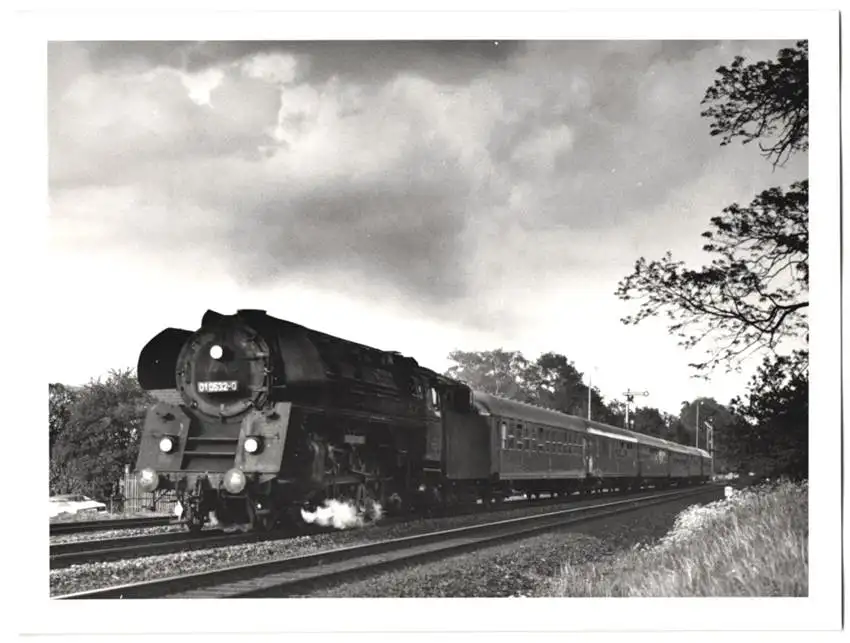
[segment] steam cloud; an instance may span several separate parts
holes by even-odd
[[[366,519],[370,518],[374,521],[379,520],[382,514],[382,507],[376,503],[370,512],[359,512],[353,503],[340,501],[335,499],[329,499],[324,502],[323,506],[318,508],[313,513],[302,509],[301,513],[302,519],[309,524],[317,524],[321,526],[331,526],[337,529],[345,529],[362,527],[365,523]]]

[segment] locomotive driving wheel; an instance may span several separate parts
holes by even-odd
[[[266,532],[271,531],[276,527],[278,520],[278,516],[276,511],[273,510],[268,513],[255,515],[254,527],[256,530]]]
[[[365,481],[356,485],[354,491],[354,503],[358,513],[367,521],[374,521],[379,518],[382,510],[381,493],[383,486],[379,481]]]
[[[207,519],[205,514],[197,509],[191,502],[186,508],[184,514],[184,519],[187,529],[192,533],[199,533],[203,528]]]

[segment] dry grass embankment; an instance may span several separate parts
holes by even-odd
[[[656,597],[695,596],[807,596],[808,587],[808,484],[783,483],[736,492],[732,497],[706,505],[692,507],[679,514],[672,530],[655,545],[642,545],[603,560],[590,563],[567,560],[560,575],[550,581],[545,593],[558,596],[633,596]]]

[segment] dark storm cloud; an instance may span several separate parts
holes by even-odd
[[[235,275],[246,283],[262,285],[284,280],[294,272],[345,278],[347,273],[353,286],[364,278],[413,293],[428,303],[454,301],[466,294],[463,254],[464,215],[458,208],[458,199],[443,185],[429,185],[411,189],[352,187],[328,193],[307,195],[287,203],[265,202],[251,209],[250,215],[232,222],[232,228],[224,235],[234,252],[230,264]]]
[[[496,44],[492,41],[405,41],[377,40],[341,41],[248,41],[214,42],[114,42],[81,43],[90,51],[95,69],[130,68],[143,69],[161,65],[192,72],[246,58],[259,53],[278,53],[309,57],[311,81],[321,82],[331,77],[367,79],[373,82],[384,82],[401,71],[422,75],[442,83],[463,83],[488,68],[501,65],[523,46],[521,42],[507,41]]]
[[[541,105],[539,113],[532,111],[494,133],[491,149],[495,159],[509,167],[511,175],[520,181],[539,182],[539,170],[523,158],[515,158],[516,147],[542,127],[565,123],[573,136],[570,147],[554,157],[552,181],[538,187],[533,226],[543,228],[566,222],[577,228],[607,228],[627,222],[634,211],[647,210],[663,205],[673,192],[703,175],[710,160],[718,157],[718,141],[709,135],[709,122],[701,116],[703,95],[717,66],[731,60],[733,53],[719,57],[717,42],[697,41],[630,42],[626,41],[583,41],[566,43],[541,42],[537,58],[546,60],[548,70],[554,69],[550,83],[539,90]],[[739,149],[731,150],[745,166],[738,169],[768,175],[768,169],[758,155],[742,156]],[[769,43],[764,49],[779,48],[783,43]]]
[[[405,306],[425,306],[433,315],[452,315],[456,322],[470,325],[509,324],[516,311],[507,292],[581,278],[589,260],[596,269],[625,247],[654,211],[669,212],[670,195],[693,189],[721,155],[730,160],[729,186],[774,181],[759,155],[717,146],[700,114],[700,102],[717,66],[728,62],[745,46],[698,42],[404,42],[321,42],[317,43],[126,43],[52,44],[50,51],[50,183],[54,217],[83,254],[109,243],[151,261],[168,262],[192,252],[191,269],[218,269],[247,287],[270,287],[293,280],[367,293],[394,292]],[[675,215],[705,217],[695,193],[692,209]],[[779,48],[761,44],[758,55],[766,58]],[[668,230],[661,225],[651,233],[666,243]]]

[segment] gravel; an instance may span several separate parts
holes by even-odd
[[[481,522],[548,512],[557,509],[552,506],[518,508],[446,518],[423,519],[404,523],[371,525],[364,528],[256,543],[115,561],[77,565],[50,571],[50,592],[52,596],[170,576],[176,573],[192,573],[283,557],[296,556],[346,546],[406,536]],[[559,557],[574,550],[583,552],[587,556],[596,556],[612,547],[612,535],[603,528],[602,532],[607,537],[591,541],[571,536],[565,539],[563,532],[541,536],[524,542],[528,543],[542,539],[538,545],[510,544],[450,559],[448,563],[438,562],[425,565],[413,571],[400,572],[402,580],[384,585],[383,578],[395,579],[396,572],[377,578],[383,582],[353,583],[335,593],[321,594],[331,596],[502,596],[514,593],[481,593],[488,585],[476,585],[472,580],[485,569],[487,576],[501,568],[515,570],[504,573],[511,578],[525,578],[529,573],[536,579],[544,570],[557,571]],[[493,563],[473,562],[470,567],[464,563],[474,557],[494,555],[491,549],[497,552],[493,569],[485,568]],[[635,524],[623,529],[623,538],[641,533]],[[574,528],[573,535],[577,530],[596,529],[605,522]],[[498,587],[514,587],[509,583],[498,583]],[[412,584],[405,579],[423,579]],[[465,571],[461,574],[458,568],[459,561]],[[675,514],[671,513],[669,519],[670,526]],[[435,565],[443,571],[434,573]],[[461,591],[465,586],[470,593]],[[666,533],[668,526],[658,536]],[[435,573],[443,579],[436,580]]]
[[[362,528],[256,543],[106,562],[75,565],[50,572],[50,596],[171,576],[177,573],[200,572],[275,558],[301,555],[344,546],[377,541],[472,524],[477,522],[542,513],[555,510],[556,506],[545,506],[509,508],[484,514],[480,513],[444,518],[423,519],[399,523],[375,524]],[[135,530],[121,530],[119,536]],[[97,532],[94,537],[102,537],[103,532]],[[145,528],[147,533],[156,528]],[[159,529],[175,528],[170,525]],[[84,534],[90,538],[93,534]]]
[[[529,597],[551,595],[549,587],[558,574],[564,562],[581,563],[600,561],[623,550],[657,541],[672,528],[677,513],[694,502],[685,500],[679,502],[549,532],[523,540],[494,546],[413,567],[380,574],[356,582],[311,592],[309,596],[338,597]]]
[[[186,527],[180,524],[166,525],[126,529],[106,529],[100,531],[53,535],[50,536],[50,544],[53,545],[76,542],[85,542],[137,536],[146,536],[158,534],[187,532]]]

